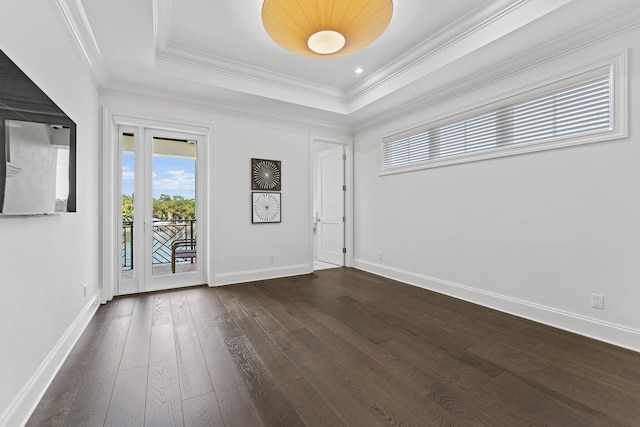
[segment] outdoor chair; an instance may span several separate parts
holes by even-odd
[[[190,259],[192,264],[197,255],[196,246],[196,239],[185,239],[183,240],[177,240],[172,243],[171,248],[171,263],[172,273],[176,273],[176,259]]]

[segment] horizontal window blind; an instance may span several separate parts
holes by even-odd
[[[397,138],[390,137],[382,141],[382,170],[425,162],[435,159],[494,149],[514,144],[537,143],[556,139],[560,137],[584,135],[603,130],[612,129],[612,108],[611,79],[608,74],[564,89],[506,106],[496,110],[441,126],[431,128]]]

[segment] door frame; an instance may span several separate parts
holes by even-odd
[[[176,123],[156,119],[125,115],[114,114],[103,108],[103,118],[102,158],[100,162],[102,180],[100,184],[102,207],[96,207],[101,229],[100,275],[102,279],[102,303],[111,300],[118,292],[121,257],[121,244],[118,233],[121,227],[120,216],[116,211],[121,202],[120,180],[121,172],[121,162],[119,126],[128,126],[142,129],[151,128],[166,131],[197,135],[201,137],[203,142],[197,166],[201,171],[201,196],[198,201],[202,204],[202,226],[203,244],[198,246],[199,255],[198,260],[199,266],[202,270],[204,283],[209,283],[212,267],[210,224],[212,220],[209,192],[211,159],[210,150],[213,128],[207,125]]]
[[[313,264],[314,260],[314,247],[315,241],[313,233],[313,220],[312,220],[316,188],[315,183],[315,178],[317,174],[316,155],[316,146],[323,144],[343,145],[346,158],[344,162],[344,175],[346,190],[344,193],[344,215],[346,219],[344,230],[344,243],[346,250],[344,258],[344,266],[349,267],[353,267],[354,250],[354,241],[353,237],[354,229],[354,220],[353,216],[354,208],[353,197],[354,193],[353,164],[353,140],[349,141],[320,137],[309,136],[309,168],[310,172],[309,181],[310,185],[309,200],[309,257],[310,272],[314,270]]]

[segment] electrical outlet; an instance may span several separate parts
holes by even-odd
[[[383,260],[383,254],[384,253],[380,252],[378,254],[378,260]]]
[[[596,294],[592,294],[592,307],[600,309],[604,309],[604,296],[602,295]]]
[[[87,295],[87,284],[84,284],[83,287],[83,296],[86,297]]]
[[[273,263],[275,259],[275,257],[272,253],[269,257],[270,264],[271,263]]]

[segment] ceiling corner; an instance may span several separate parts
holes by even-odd
[[[109,82],[110,76],[106,63],[103,58],[99,47],[83,7],[79,0],[53,0],[58,12],[66,26],[68,32],[74,41],[77,49],[80,55],[86,64],[96,85],[99,90]]]

